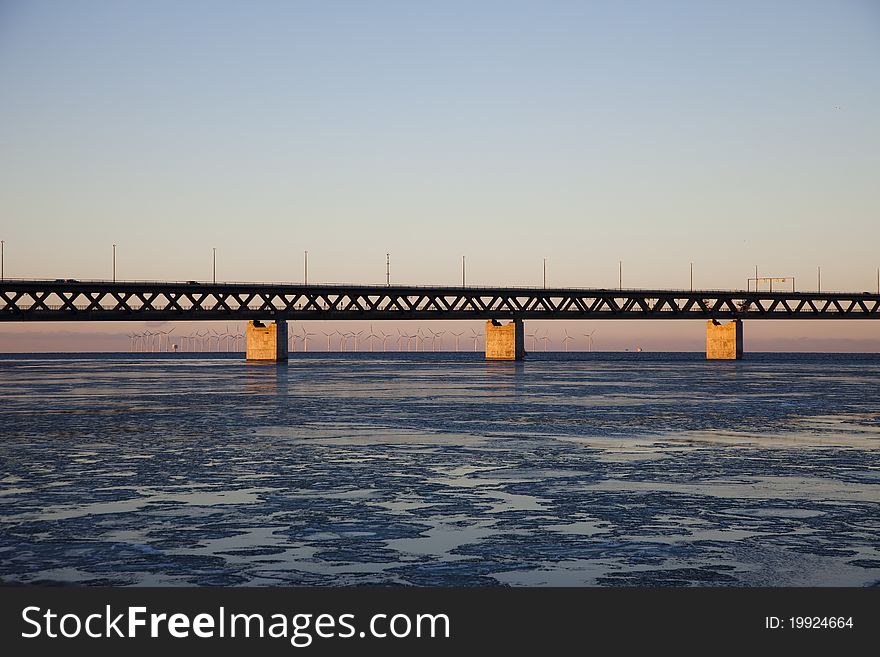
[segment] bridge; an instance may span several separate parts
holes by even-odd
[[[727,359],[742,356],[742,321],[747,319],[810,320],[880,319],[880,294],[865,292],[764,292],[756,291],[490,287],[443,287],[245,283],[80,281],[71,279],[43,280],[0,280],[0,322],[61,321],[145,321],[248,320],[248,358],[262,353],[269,360],[286,359],[287,320],[487,320],[486,353],[489,359],[518,360],[523,357],[523,320],[568,319],[572,320],[625,319],[698,319],[707,321],[707,357]]]

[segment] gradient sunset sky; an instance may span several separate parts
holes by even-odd
[[[384,283],[386,251],[391,253],[394,283],[459,284],[462,254],[467,256],[469,285],[540,285],[544,257],[550,286],[615,287],[622,260],[624,287],[688,287],[691,261],[697,288],[742,288],[757,264],[761,275],[795,276],[799,290],[815,290],[817,266],[822,266],[822,290],[876,291],[880,250],[880,3],[874,1],[678,2],[447,1],[297,2],[2,0],[0,4],[0,239],[4,240],[6,278],[110,278],[112,242],[118,244],[117,279],[209,280],[215,246],[219,280],[302,281],[303,250],[309,250],[309,282]],[[870,322],[750,322],[746,328],[746,348],[880,351],[880,326]],[[128,348],[124,335],[143,325],[39,326],[0,324],[0,350]],[[601,322],[605,348],[681,349],[702,349],[703,323]],[[594,326],[547,323],[552,332],[584,333]]]

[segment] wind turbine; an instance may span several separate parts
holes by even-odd
[[[321,332],[327,337],[327,352],[330,352],[331,348],[331,336],[337,333],[338,333],[338,331],[328,332],[322,330]]]
[[[402,332],[399,327],[397,330],[399,336],[398,339],[398,351],[400,351],[400,343],[401,339],[406,338],[406,342],[405,351],[409,351],[409,346],[410,336]]]
[[[390,338],[393,337],[393,334],[387,334],[380,330],[380,334],[382,335],[383,343],[383,352],[387,352],[387,343]]]
[[[593,340],[592,336],[596,331],[595,329],[589,333],[582,334],[586,337],[588,337],[589,341],[589,351],[592,352],[593,346]]]
[[[355,351],[360,351],[360,341],[361,335],[365,332],[362,330],[354,334],[355,344]]]
[[[406,347],[403,351],[409,351],[409,334],[405,333],[399,329],[397,329],[397,351],[400,351],[400,341],[404,338],[406,338]]]
[[[541,339],[544,343],[544,350],[546,353],[547,349],[548,343],[550,339],[549,336],[549,329],[545,329],[545,335]]]
[[[305,326],[302,327],[303,333],[302,337],[303,339],[303,352],[308,352],[308,337],[316,335],[317,334],[311,333],[306,331]]]
[[[538,339],[537,334],[537,330],[535,333],[527,334],[526,333],[527,337],[531,337],[533,341],[533,351],[537,351],[537,341]]]
[[[153,350],[153,332],[145,329],[144,333],[145,341],[145,350],[152,354]]]
[[[407,334],[407,351],[415,351],[417,352],[421,350],[423,338],[422,337],[418,330],[412,334]],[[410,340],[412,343],[412,347],[410,347]]]
[[[373,340],[374,338],[378,338],[379,336],[374,334],[372,324],[370,324],[370,331],[367,337],[368,340],[370,345],[370,352],[373,352]]]
[[[439,343],[439,346],[438,351],[443,351],[443,341],[442,343],[443,335],[447,332],[445,331],[439,331],[434,334],[436,339]]]
[[[574,339],[573,337],[569,336],[566,329],[565,331],[564,329],[564,335],[563,342],[565,349],[566,352],[568,352],[568,342]]]
[[[469,339],[473,339],[473,351],[476,352],[477,350],[477,342],[482,335],[482,334],[478,333],[475,329],[472,329],[473,336]]]
[[[431,351],[433,352],[436,351],[436,343],[437,335],[434,331],[429,328],[428,327],[427,332],[431,334],[431,338],[432,347]]]
[[[454,351],[459,352],[459,339],[463,332],[458,332],[458,333],[450,331],[451,335],[455,336],[455,343],[456,347]]]

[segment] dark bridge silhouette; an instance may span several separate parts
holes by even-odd
[[[255,283],[139,282],[8,280],[0,281],[0,321],[62,321],[281,320],[427,320],[668,319],[740,320],[749,319],[880,319],[880,295],[871,293],[822,292],[774,292],[707,290],[685,291],[680,290],[486,287],[445,287],[271,284]]]

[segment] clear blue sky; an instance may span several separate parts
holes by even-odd
[[[756,264],[763,274],[794,275],[803,289],[815,287],[816,265],[823,265],[823,288],[874,290],[880,258],[880,3],[871,1],[711,2],[420,2],[16,1],[0,1],[0,238],[5,239],[7,277],[110,277],[111,242],[119,243],[119,278],[206,279],[211,275],[211,248],[218,248],[218,278],[232,280],[302,280],[302,251],[309,249],[311,281],[382,282],[386,252],[392,252],[392,279],[404,283],[457,283],[461,254],[467,254],[470,284],[541,284],[541,258],[547,257],[549,285],[616,286],[618,260],[624,261],[624,286],[686,287],[691,260],[699,287],[742,287]]]

